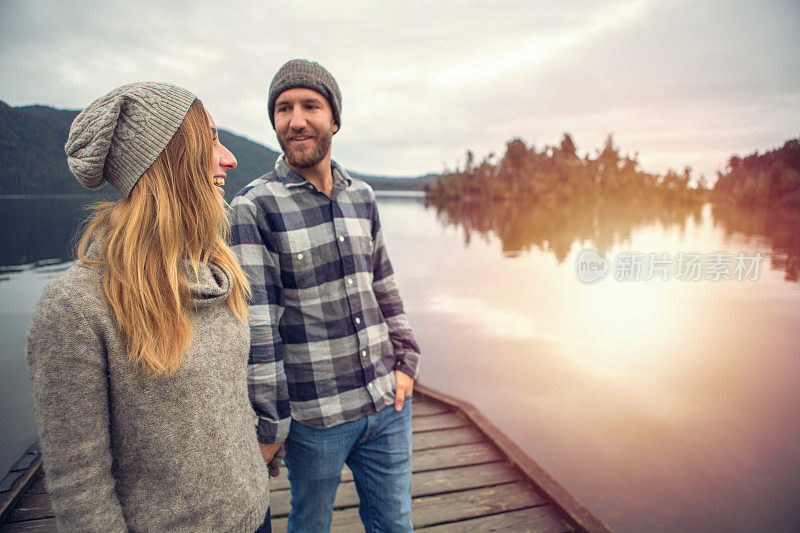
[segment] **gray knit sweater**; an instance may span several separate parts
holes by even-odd
[[[60,531],[166,531],[252,532],[262,523],[269,504],[268,475],[258,447],[246,387],[246,367],[249,348],[249,327],[232,316],[225,301],[232,287],[228,274],[216,265],[201,265],[201,278],[191,285],[195,303],[192,346],[178,373],[165,377],[149,377],[127,364],[125,350],[97,280],[98,267],[77,263],[44,289],[28,331],[27,360],[33,383],[35,407],[48,486]]]

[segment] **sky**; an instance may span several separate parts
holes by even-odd
[[[800,3],[796,0],[710,0],[562,1],[468,0],[376,2],[354,0],[305,2],[174,0],[170,2],[1,0],[0,5],[0,99],[13,106],[40,104],[77,110],[117,86],[136,81],[165,81],[186,87],[199,95],[218,125],[275,149],[279,147],[266,113],[267,88],[274,73],[287,59],[306,58],[320,62],[334,75],[342,91],[342,127],[333,140],[333,158],[347,168],[371,175],[415,176],[462,166],[468,148],[480,159],[492,152],[501,157],[507,142],[516,137],[540,148],[558,144],[564,132],[570,132],[581,155],[595,154],[610,133],[622,153],[638,154],[641,169],[658,173],[691,165],[695,175],[714,176],[732,154],[742,155],[777,147],[800,133]]]

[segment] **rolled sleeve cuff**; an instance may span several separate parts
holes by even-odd
[[[398,354],[395,361],[394,369],[404,373],[416,380],[419,374],[419,354],[413,353],[407,353],[405,354]]]
[[[278,421],[259,417],[257,428],[257,439],[260,444],[271,444],[284,441],[288,437],[291,422],[290,418],[278,420]]]

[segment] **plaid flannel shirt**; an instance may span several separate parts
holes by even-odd
[[[416,378],[418,373],[419,348],[406,318],[382,237],[374,192],[368,184],[350,177],[337,163],[332,163],[334,183],[330,199],[289,167],[281,156],[274,170],[248,184],[232,200],[232,247],[252,285],[250,309],[251,347],[248,369],[248,386],[252,404],[258,418],[258,440],[263,443],[281,442],[287,437],[291,419],[315,429],[330,427],[373,413],[394,402],[395,369]]]

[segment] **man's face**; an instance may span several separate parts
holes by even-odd
[[[313,90],[304,88],[293,88],[281,93],[276,101],[274,112],[275,130],[288,164],[295,168],[312,168],[330,156],[332,135],[338,130],[338,125],[334,124],[330,105],[325,97]]]

